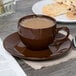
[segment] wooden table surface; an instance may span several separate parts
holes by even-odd
[[[40,0],[19,0],[21,1],[17,2],[17,4],[15,8],[16,8],[15,11],[15,13],[8,16],[7,16],[0,18],[0,36],[4,41],[5,37],[6,37],[10,34],[17,31],[17,23],[19,19],[20,18],[26,15],[33,14],[31,9],[33,4],[38,1]],[[31,67],[24,63],[22,59],[20,59],[16,58],[18,62],[26,73],[27,75],[28,76],[76,76],[76,59],[72,59],[64,63],[59,64],[54,66],[49,67],[40,69],[41,70],[35,70],[31,68]],[[70,30],[71,35],[74,36],[76,35],[76,23],[64,23],[66,24],[62,23],[58,23],[58,26],[67,26]]]

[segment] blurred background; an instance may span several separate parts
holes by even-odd
[[[15,9],[16,1],[19,1],[17,0],[0,0],[0,17],[14,13],[15,13]]]

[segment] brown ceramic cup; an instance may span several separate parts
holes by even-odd
[[[67,27],[63,27],[57,28],[56,26],[57,24],[55,19],[54,18],[43,15],[30,15],[20,18],[20,20],[18,22],[18,34],[21,40],[27,48],[31,49],[32,50],[40,50],[48,48],[48,45],[52,44],[54,40],[56,35],[57,35],[60,30],[63,30],[67,32],[67,35],[63,38],[59,39],[55,41],[54,45],[58,45],[60,43],[65,41],[69,35],[69,29]],[[46,27],[44,28],[35,28],[37,29],[34,28],[26,27],[26,23],[25,22],[25,27],[21,25],[21,23],[24,19],[26,21],[28,19],[32,18],[30,19],[35,18],[39,18],[48,20],[54,22],[51,24],[52,26],[47,27],[47,24],[44,22],[46,25]],[[37,27],[35,25],[37,24],[33,24],[33,27]]]

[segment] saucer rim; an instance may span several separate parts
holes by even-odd
[[[50,56],[46,58],[41,58],[29,57],[21,56],[17,54],[13,54],[9,51],[6,49],[10,49],[8,48],[6,48],[5,41],[11,36],[15,34],[17,34],[17,32],[15,32],[11,34],[6,37],[3,42],[3,45],[6,50],[10,53],[11,53],[11,55],[13,55],[15,57],[24,59],[34,61],[41,61],[50,60],[54,60],[60,58],[64,57],[68,52],[69,54],[69,52],[71,48],[72,44],[71,40],[72,41],[69,37],[67,38],[70,42],[70,45],[68,49],[67,47],[68,50],[66,52],[62,53],[56,53],[55,57],[54,55],[52,56]],[[65,35],[62,33],[61,33],[61,34]],[[70,35],[69,34],[69,36],[70,36]],[[71,35],[71,37],[72,37],[72,36]],[[11,50],[12,50],[12,49],[11,48]],[[21,53],[20,52],[20,54],[21,54]],[[61,55],[62,55],[62,56],[61,57]],[[56,57],[57,55],[57,58]],[[50,57],[51,57],[51,58],[50,59]]]

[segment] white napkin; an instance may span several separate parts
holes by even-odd
[[[59,64],[67,61],[73,58],[76,58],[76,51],[75,50],[71,50],[69,54],[62,58],[55,60],[54,60],[50,61],[52,60],[48,61],[37,62],[35,61],[29,61],[25,60],[23,61],[34,69],[36,70],[37,69],[41,69],[43,67],[51,66]],[[69,39],[72,40],[72,36],[70,35],[69,34]],[[65,34],[63,31],[61,32],[64,34]]]
[[[17,62],[10,53],[9,53],[4,49],[2,40],[0,38],[0,76],[26,76],[25,72],[24,72]]]

